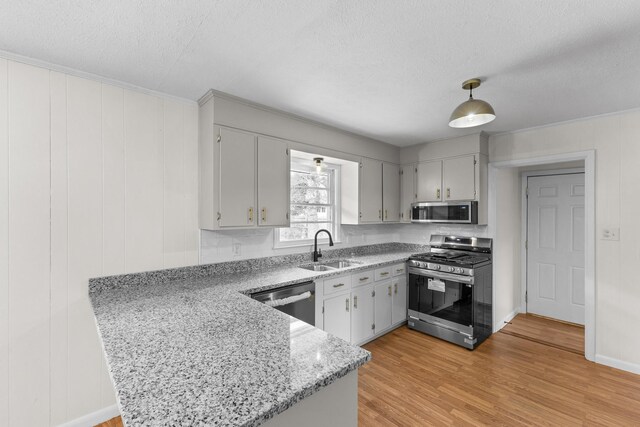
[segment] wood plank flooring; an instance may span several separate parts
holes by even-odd
[[[359,426],[498,425],[514,426],[525,425],[572,426],[586,425],[627,426],[640,426],[640,376],[589,362],[578,354],[503,333],[496,333],[472,352],[444,341],[402,327],[364,346],[373,353],[373,360],[359,370]],[[100,427],[120,427],[116,418]]]
[[[552,425],[556,426],[587,425],[640,426],[640,376],[589,362],[577,354],[506,334],[496,333],[472,352],[446,342],[403,327],[390,333],[365,346],[373,355],[373,360],[360,369],[359,388],[359,420],[361,426],[487,425]]]
[[[580,355],[584,355],[584,327],[579,325],[562,322],[547,318],[531,314],[518,314],[511,322],[503,327],[500,332],[527,339],[558,348],[573,352]]]

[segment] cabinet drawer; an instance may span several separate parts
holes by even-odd
[[[397,276],[404,275],[406,271],[406,264],[402,263],[403,264],[398,264],[394,265],[391,267],[392,271],[392,276]]]
[[[324,295],[328,295],[337,292],[345,290],[349,290],[351,287],[351,276],[343,276],[341,277],[333,278],[324,280],[323,289]]]
[[[352,275],[352,279],[353,287],[356,287],[362,285],[368,284],[373,282],[374,276],[374,272],[373,270],[369,270],[367,271],[359,272]]]
[[[390,278],[392,275],[392,266],[388,266],[380,268],[379,268],[375,270],[375,281],[378,281]]]

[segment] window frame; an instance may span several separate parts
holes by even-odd
[[[334,211],[333,220],[331,221],[333,230],[330,229],[334,243],[341,243],[341,222],[340,189],[341,169],[340,165],[329,163],[324,163],[323,168],[331,170],[331,174],[329,194],[332,202],[325,206],[334,206]],[[274,249],[290,248],[297,247],[312,247],[314,244],[314,239],[294,240],[281,240],[281,230],[287,227],[274,228]],[[315,167],[311,166],[308,159],[302,159],[292,158],[291,161],[290,171],[315,172]],[[318,243],[328,244],[329,240],[326,234],[322,233],[318,238]],[[293,204],[290,198],[289,205],[290,212]],[[290,219],[290,224],[296,223]],[[297,222],[300,223],[313,223],[311,222]],[[290,185],[289,191],[292,190]],[[308,205],[313,207],[313,204]]]

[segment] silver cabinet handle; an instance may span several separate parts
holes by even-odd
[[[362,282],[363,281],[369,280],[369,279],[368,275],[367,277],[363,277],[358,280]]]
[[[389,210],[385,209],[385,218],[383,219],[388,219],[388,211]]]
[[[439,199],[440,199],[440,191],[439,187],[436,191],[436,198]]]
[[[338,284],[334,284],[333,286],[334,288],[338,288],[344,286],[344,283],[340,283]]]
[[[401,273],[399,272],[404,272],[404,269],[400,268],[401,269],[396,269],[396,272]]]
[[[379,210],[379,219],[382,219],[382,212],[383,211]]]
[[[349,309],[349,298],[347,298],[346,301],[346,310],[348,313]]]
[[[353,297],[354,301],[354,309],[357,309],[357,296],[355,296]]]
[[[388,289],[388,295],[391,296],[392,294],[392,288],[389,284]]]
[[[380,274],[381,276],[385,276],[389,274],[389,272],[388,272],[384,271],[386,272],[381,272]]]
[[[447,198],[450,198],[450,188],[447,188]]]
[[[252,223],[253,221],[253,209],[251,206],[248,210],[249,222]]]
[[[263,207],[261,211],[261,219],[264,224],[266,221],[267,214],[267,210],[266,207]]]
[[[398,292],[398,284],[396,284],[398,283],[394,284],[394,293],[397,294]]]

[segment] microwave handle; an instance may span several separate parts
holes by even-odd
[[[409,267],[408,271],[410,275],[412,274],[421,276],[453,281],[456,282],[468,284],[474,284],[474,276],[462,276],[441,272],[436,272],[432,270],[428,270],[411,267]]]

